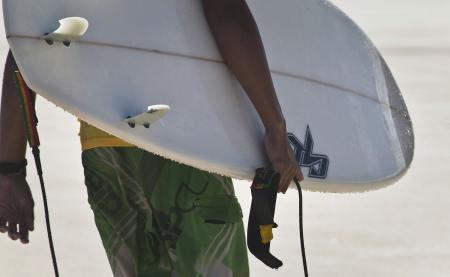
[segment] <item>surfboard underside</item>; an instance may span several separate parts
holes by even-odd
[[[53,8],[33,16],[31,21],[38,26],[33,30],[17,27],[15,18],[20,12],[23,19],[27,14],[18,6],[54,3],[49,0],[4,0],[5,22],[9,43],[27,84],[39,94],[78,117],[108,132],[156,154],[209,171],[241,179],[252,179],[256,168],[267,165],[262,139],[264,130],[257,114],[244,92],[222,61],[203,21],[198,19],[202,13],[199,4],[178,4],[173,1],[154,1],[153,6],[161,8],[159,20],[168,23],[164,16],[172,15],[173,25],[184,27],[177,31],[169,29],[169,36],[162,35],[161,41],[142,38],[142,34],[116,41],[112,33],[108,33],[106,16],[92,17],[88,3],[63,1],[65,9]],[[285,52],[275,50],[287,35],[286,41],[300,40],[293,35],[274,33],[285,21],[276,23],[272,18],[276,16],[269,1],[249,1],[265,40],[274,81],[290,134],[289,139],[306,178],[304,185],[305,189],[329,192],[366,191],[391,184],[405,172],[412,161],[414,142],[411,122],[403,98],[385,62],[367,38],[356,30],[341,13],[323,2],[309,1],[288,1],[280,8],[288,15],[300,2],[325,18],[325,22],[332,19],[341,24],[341,36],[348,37],[349,41],[336,40],[334,48],[342,52],[331,56],[328,50],[306,46],[298,54],[290,52],[289,43]],[[86,35],[66,47],[60,44],[48,45],[40,33],[49,27],[51,20],[56,21],[67,14],[68,6],[79,16],[89,19],[90,28]],[[164,103],[172,110],[148,128],[130,128],[124,119],[131,114],[139,114],[149,106]],[[148,5],[143,0],[128,8],[135,13],[137,27],[148,18],[140,18],[137,8]],[[310,31],[301,29],[299,33],[311,36],[311,40],[304,39],[306,45],[315,37]],[[195,14],[197,19],[186,19]],[[197,42],[191,41],[192,37],[199,38]],[[181,11],[180,5],[187,10]]]

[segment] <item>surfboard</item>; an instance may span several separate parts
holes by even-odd
[[[76,116],[110,133],[158,155],[208,171],[241,179],[252,179],[256,168],[268,165],[263,145],[263,126],[254,108],[239,84],[224,63],[206,23],[199,0],[137,0],[131,1],[109,0],[3,0],[5,27],[10,47],[27,84],[40,95]],[[414,138],[410,117],[399,89],[387,65],[373,44],[355,23],[336,7],[324,0],[247,0],[260,30],[278,97],[287,122],[289,139],[306,178],[303,187],[310,190],[329,192],[367,191],[391,184],[405,173],[413,158]],[[152,116],[149,107],[156,106],[157,116]],[[136,117],[143,120],[129,122]]]

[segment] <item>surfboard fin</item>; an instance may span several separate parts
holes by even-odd
[[[89,24],[87,20],[81,17],[67,17],[69,18],[64,18],[59,21],[60,26],[54,31],[50,33],[46,33],[44,36],[44,40],[50,45],[53,45],[55,41],[62,42],[64,46],[69,47],[72,41],[74,41],[78,39],[85,34],[88,28]]]
[[[145,128],[149,128],[151,124],[152,124],[164,116],[170,109],[171,108],[167,105],[151,105],[153,106],[149,106],[145,112],[137,115],[135,116],[129,116],[124,120],[131,128],[135,128],[137,124],[138,125],[141,125],[145,127]]]

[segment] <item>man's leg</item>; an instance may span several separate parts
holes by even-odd
[[[159,228],[153,224],[153,213],[142,189],[142,179],[136,168],[142,157],[134,148],[100,147],[83,151],[82,158],[83,163],[89,203],[93,211],[96,225],[99,231],[114,277],[157,276],[171,276],[173,267],[163,242]]]
[[[112,268],[116,276],[249,276],[245,237],[240,207],[235,198],[231,180],[167,160],[134,147],[118,148],[102,147],[89,150],[83,152],[83,161],[90,204],[94,212],[96,222]]]
[[[176,276],[212,276],[216,277],[235,276],[243,277],[249,275],[248,259],[244,228],[241,208],[235,196],[231,179],[196,169],[192,167],[169,161],[161,170],[160,175],[150,197],[156,220],[163,231],[164,240],[174,265]],[[151,154],[147,153],[146,158],[151,161],[153,159]],[[148,168],[151,167],[143,162],[142,166]]]

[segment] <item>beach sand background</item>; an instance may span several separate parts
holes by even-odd
[[[413,121],[416,140],[415,158],[409,172],[395,185],[378,191],[361,194],[327,194],[304,192],[305,235],[310,276],[387,276],[391,277],[440,276],[450,276],[450,35],[450,0],[336,0],[332,1],[351,16],[371,38],[385,57],[402,90]],[[77,134],[78,124],[75,118],[40,98],[37,104],[42,145],[41,150],[54,237],[61,276],[112,276],[87,200],[80,158],[81,152]],[[40,189],[34,166],[30,166],[28,179],[35,199],[36,229],[31,235],[31,244],[24,246],[0,235],[0,276],[14,277],[33,276],[53,276]],[[252,276],[302,276],[298,228],[298,198],[295,190],[290,190],[288,194],[279,196],[276,219],[280,227],[275,231],[272,252],[284,261],[284,266],[277,271],[271,270],[249,255]],[[250,202],[249,182],[235,181],[235,188],[245,215],[244,221],[246,225]],[[0,31],[0,64],[4,63],[8,47],[2,25]],[[28,156],[31,165],[32,156]]]

